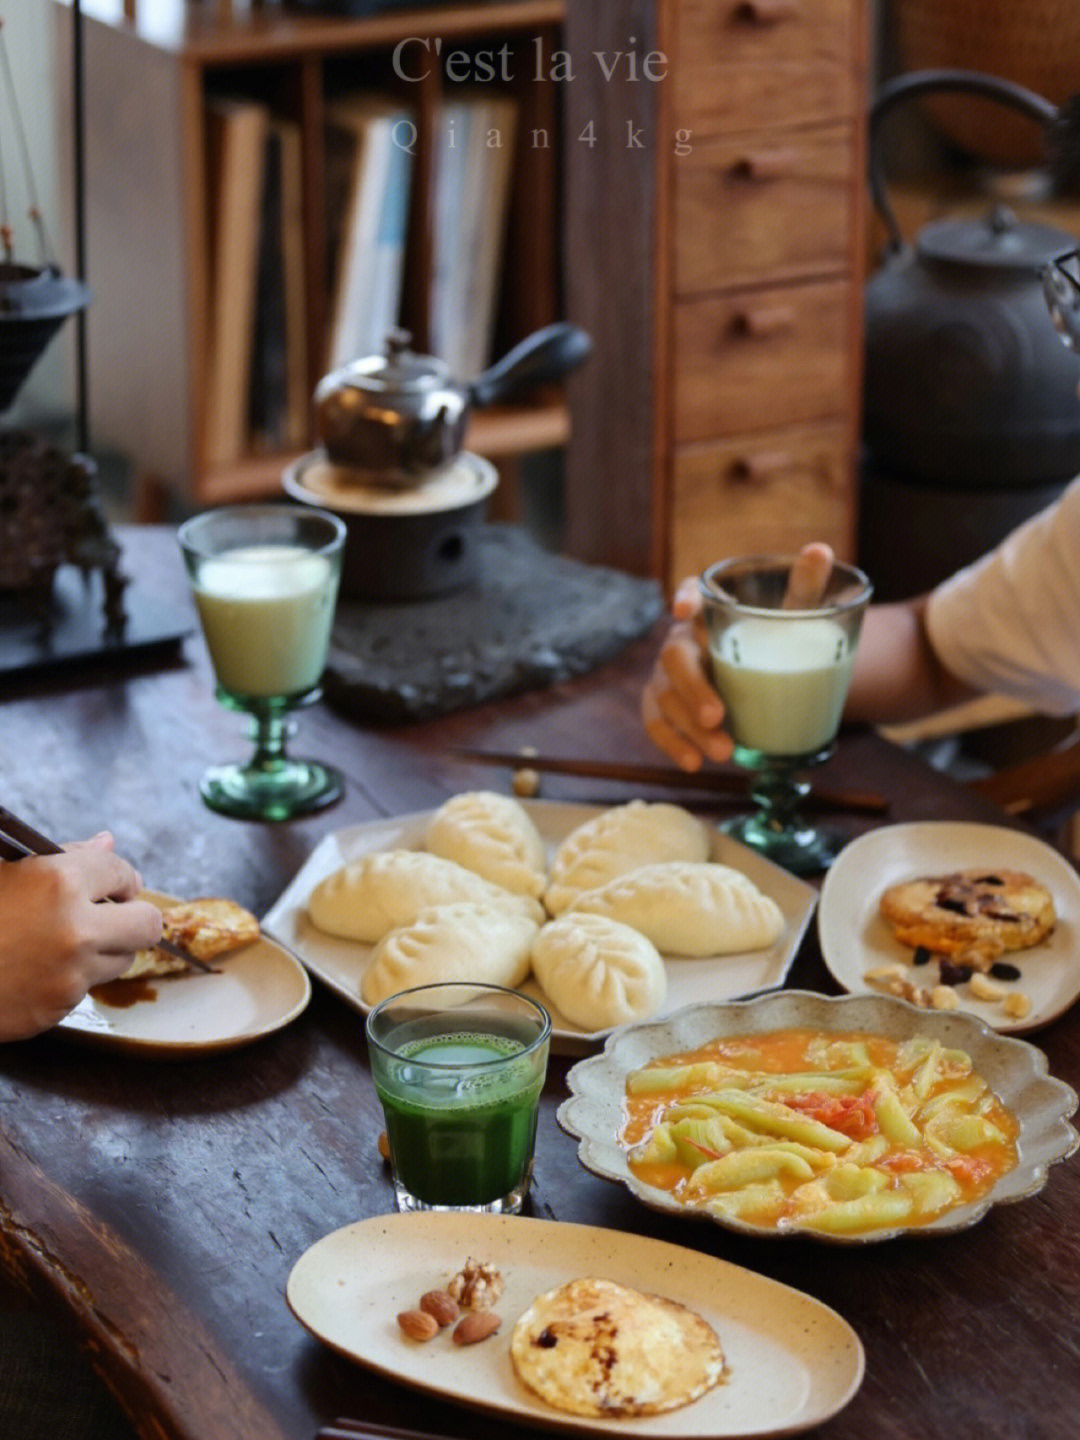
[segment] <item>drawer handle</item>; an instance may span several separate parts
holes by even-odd
[[[743,156],[732,165],[731,172],[734,177],[742,180],[763,182],[781,178],[794,170],[798,159],[797,152],[791,149],[761,151]]]
[[[740,22],[763,27],[770,26],[801,16],[801,6],[794,0],[743,0],[733,11],[734,18]]]
[[[795,321],[795,312],[791,306],[778,306],[770,308],[765,307],[737,312],[733,317],[732,328],[736,334],[752,338],[768,338],[793,329]]]
[[[730,465],[729,474],[734,481],[762,484],[791,468],[792,462],[790,454],[786,452],[761,452],[737,459]]]

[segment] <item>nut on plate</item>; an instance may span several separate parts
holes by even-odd
[[[421,1310],[434,1318],[440,1328],[452,1323],[460,1318],[460,1309],[456,1300],[446,1290],[433,1290],[425,1293],[421,1298],[419,1304]]]
[[[501,1318],[491,1310],[474,1310],[461,1318],[452,1334],[453,1343],[460,1346],[478,1343],[495,1333],[501,1327]]]
[[[434,1338],[441,1328],[434,1316],[421,1309],[413,1309],[398,1313],[397,1322],[404,1334],[415,1341],[424,1342]]]
[[[449,1294],[464,1308],[478,1310],[487,1309],[495,1305],[502,1292],[504,1283],[502,1275],[494,1266],[468,1257],[462,1269],[453,1276],[446,1287]]]

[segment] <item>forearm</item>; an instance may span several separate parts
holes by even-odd
[[[930,644],[925,624],[925,597],[913,601],[869,607],[864,622],[845,714],[845,719],[881,723],[911,720],[969,698],[974,692],[942,666]]]

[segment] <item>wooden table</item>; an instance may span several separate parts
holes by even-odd
[[[346,1222],[394,1209],[389,1179],[374,1150],[381,1123],[369,1077],[359,1015],[317,985],[309,1010],[287,1030],[230,1054],[169,1064],[80,1047],[52,1035],[0,1048],[0,1257],[17,1267],[38,1296],[64,1315],[148,1440],[308,1440],[335,1415],[508,1440],[513,1427],[412,1393],[344,1361],[310,1338],[287,1309],[283,1288],[294,1261],[317,1239]],[[204,649],[196,630],[177,659],[158,665],[100,667],[4,695],[2,801],[50,833],[72,838],[110,826],[149,884],[180,894],[228,893],[263,914],[327,830],[388,814],[428,809],[460,789],[505,783],[505,777],[452,756],[455,743],[655,759],[637,721],[638,692],[656,643],[647,637],[592,677],[450,718],[399,729],[366,730],[318,706],[299,717],[305,749],[336,761],[348,777],[347,799],[321,817],[274,827],[228,821],[203,809],[196,784],[206,762],[242,752],[236,719],[214,705]],[[569,1061],[554,1059],[542,1116],[531,1213],[671,1239],[787,1282],[835,1307],[857,1330],[867,1350],[866,1381],[849,1407],[815,1433],[832,1440],[1072,1439],[1080,1409],[1080,1156],[1055,1167],[1038,1198],[998,1210],[955,1238],[901,1240],[848,1250],[801,1241],[763,1242],[654,1213],[583,1170],[554,1117]],[[882,790],[892,798],[891,820],[1003,817],[905,752],[866,732],[847,735],[828,769],[834,783]],[[122,531],[137,584],[181,606],[189,605],[171,531]],[[1055,1075],[1080,1083],[1080,1012],[1069,1013],[1038,1035]],[[610,802],[630,797],[623,787],[547,779],[545,797]],[[835,992],[810,934],[795,964],[791,984]],[[874,822],[847,817],[852,835]]]

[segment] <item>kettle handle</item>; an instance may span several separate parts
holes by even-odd
[[[472,404],[485,406],[503,399],[520,390],[559,378],[573,370],[587,358],[592,349],[592,341],[588,334],[572,324],[557,322],[529,335],[471,383],[468,388]]]
[[[949,91],[978,95],[1001,102],[1021,111],[1044,126],[1048,136],[1060,117],[1057,107],[1036,93],[1007,79],[959,69],[930,69],[910,73],[893,78],[881,86],[870,110],[868,131],[869,183],[872,199],[889,232],[888,251],[896,251],[902,247],[903,239],[895,214],[886,195],[877,139],[884,116],[898,104],[914,96],[934,91]]]

